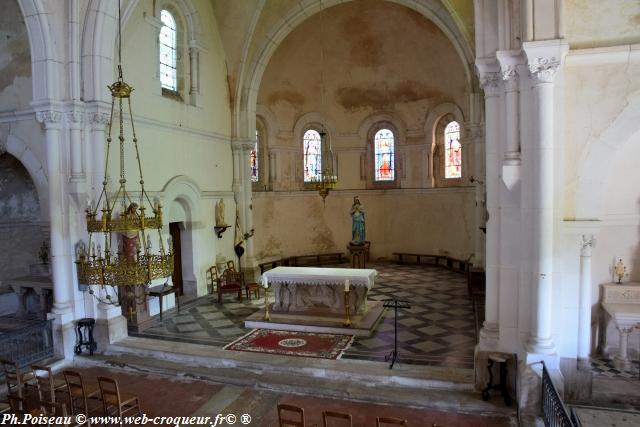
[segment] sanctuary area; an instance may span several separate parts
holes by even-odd
[[[93,422],[76,416],[199,416],[203,425],[445,426],[640,425],[640,186],[640,2],[630,0],[3,0],[0,21],[0,369],[0,413],[72,417],[79,424]]]

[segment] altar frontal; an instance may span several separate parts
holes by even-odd
[[[275,299],[272,309],[273,313],[306,312],[339,314],[345,311],[344,300],[345,291],[349,290],[349,303],[354,313],[363,313],[367,308],[367,293],[374,285],[377,274],[375,269],[323,268],[293,267],[278,267],[263,274],[263,283],[266,281],[273,291]]]

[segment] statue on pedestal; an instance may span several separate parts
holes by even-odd
[[[215,212],[215,225],[218,227],[224,227],[228,225],[225,222],[224,216],[225,212],[225,206],[224,201],[225,200],[221,199],[216,203]]]
[[[365,211],[359,200],[358,196],[355,196],[350,212],[352,219],[352,238],[351,243],[357,245],[363,245],[366,239],[365,224]]]

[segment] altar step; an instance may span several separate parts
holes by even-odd
[[[515,409],[506,407],[498,397],[488,402],[482,401],[480,393],[473,391],[473,371],[466,369],[424,366],[396,365],[391,371],[386,363],[345,360],[328,360],[226,351],[209,346],[129,337],[109,347],[104,354],[75,359],[80,363],[102,366],[111,366],[162,375],[172,375],[200,380],[279,392],[384,404],[407,406],[461,413],[506,417],[515,417]]]

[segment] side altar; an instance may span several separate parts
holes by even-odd
[[[263,274],[263,278],[267,280],[275,297],[275,301],[272,307],[272,312],[306,312],[310,311],[343,314],[345,309],[344,304],[345,282],[349,280],[349,304],[354,313],[361,313],[366,310],[367,294],[374,284],[377,274],[376,270],[368,269],[327,268],[278,267]]]
[[[630,360],[628,352],[630,338],[630,334],[640,326],[640,283],[631,282],[621,284],[611,283],[600,285],[600,303],[598,352],[606,356],[614,353],[614,365],[623,369],[630,367]],[[637,336],[636,343],[630,347],[635,349],[637,345]]]
[[[245,319],[245,327],[332,333],[347,333],[362,336],[370,336],[381,319],[384,309],[379,301],[367,301],[368,292],[373,288],[378,274],[376,270],[370,269],[291,267],[280,266],[263,273],[263,284],[267,282],[272,303],[268,302],[270,319],[257,312]],[[349,306],[352,325],[345,326],[345,300]],[[350,292],[345,293],[347,285]]]

